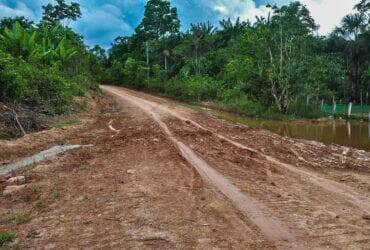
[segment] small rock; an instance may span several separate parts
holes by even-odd
[[[7,180],[8,183],[25,183],[26,181],[26,177],[24,176],[19,176],[15,177],[12,177]]]
[[[85,198],[84,196],[80,196],[76,199],[78,202],[82,202]]]
[[[336,220],[337,219],[341,217],[338,215],[335,216]]]
[[[134,174],[135,172],[136,171],[131,169],[126,171],[128,174]]]
[[[4,196],[20,190],[26,187],[26,185],[20,185],[16,186],[7,186],[3,192],[3,194]]]
[[[366,220],[370,220],[370,215],[364,215],[363,214],[362,219]]]

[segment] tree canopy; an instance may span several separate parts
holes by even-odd
[[[268,5],[270,12],[269,17],[258,17],[256,23],[242,22],[239,18],[234,21],[230,19],[220,21],[220,28],[215,28],[210,22],[191,24],[187,32],[179,32],[180,24],[178,20],[176,8],[172,7],[169,1],[159,0],[149,0],[145,8],[144,17],[132,36],[120,37],[115,40],[109,52],[108,62],[111,67],[108,71],[111,81],[117,83],[127,83],[130,74],[134,74],[139,82],[131,83],[138,88],[145,88],[183,99],[212,100],[237,111],[253,114],[271,113],[273,109],[279,113],[298,115],[308,109],[308,103],[320,104],[322,99],[329,101],[336,100],[362,102],[370,90],[369,81],[370,77],[369,0],[361,0],[354,8],[354,13],[345,17],[334,32],[326,37],[317,35],[318,26],[307,8],[298,1],[281,7]],[[146,66],[147,54],[149,58],[149,70]]]

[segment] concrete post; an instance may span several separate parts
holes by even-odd
[[[353,103],[351,102],[349,103],[348,112],[348,116],[351,116]]]

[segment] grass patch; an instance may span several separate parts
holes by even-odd
[[[17,133],[13,132],[10,132],[0,131],[0,140],[10,140],[14,139],[18,137]]]
[[[20,212],[15,214],[9,219],[10,223],[14,225],[18,225],[26,223],[30,221],[31,219],[29,214],[28,213]]]
[[[78,125],[82,123],[81,122],[79,119],[70,119],[72,120],[68,120],[53,124],[54,125],[51,125],[52,128],[56,128],[60,129],[70,126]]]
[[[16,238],[16,233],[12,232],[0,232],[0,246],[2,246],[6,243],[11,242]]]
[[[31,187],[30,192],[31,190],[32,194],[38,194],[40,191],[39,187]]]
[[[41,210],[45,208],[47,204],[46,200],[42,199],[40,200],[39,200],[35,203],[34,208],[38,210]]]
[[[58,187],[54,187],[52,191],[52,196],[54,200],[60,200],[61,196],[61,193],[59,188]]]

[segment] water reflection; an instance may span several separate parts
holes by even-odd
[[[274,121],[237,116],[227,113],[220,113],[225,118],[254,127],[263,128],[284,136],[319,141],[328,144],[332,143],[349,146],[370,151],[370,122],[350,121],[347,122],[343,120],[331,120],[319,122],[305,121],[286,122],[284,121]]]

